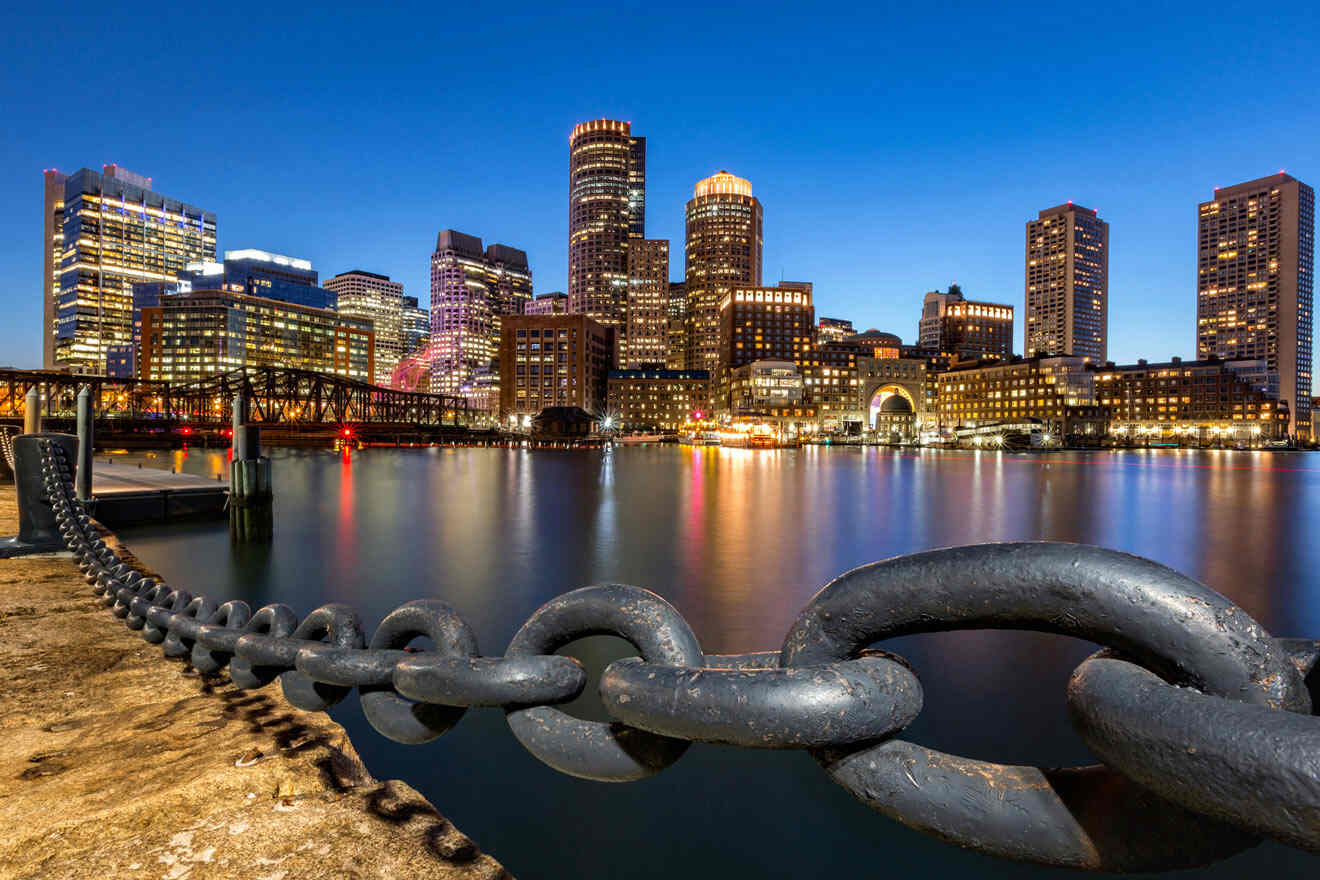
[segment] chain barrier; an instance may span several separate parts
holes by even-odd
[[[1312,714],[1312,694],[1320,694],[1320,641],[1273,638],[1243,610],[1209,588],[1155,562],[1102,548],[1056,543],[987,544],[920,553],[862,566],[828,583],[804,608],[778,652],[706,656],[680,612],[659,596],[638,587],[610,584],[581,588],[548,601],[520,628],[503,657],[481,656],[472,629],[442,600],[411,600],[388,614],[368,640],[356,611],[343,604],[325,604],[300,621],[289,607],[275,603],[255,611],[238,599],[221,604],[148,578],[116,556],[74,496],[71,456],[59,443],[41,438],[43,479],[61,534],[102,604],[148,640],[207,674],[226,669],[235,686],[252,690],[279,681],[286,699],[300,709],[325,712],[357,689],[367,721],[386,738],[414,745],[434,740],[453,727],[470,707],[502,707],[513,735],[537,758],[565,774],[600,781],[631,781],[655,774],[677,761],[693,742],[809,751],[830,777],[862,802],[905,825],[975,851],[1040,864],[1119,872],[1176,870],[1221,860],[1269,838],[1320,854],[1320,719]],[[986,628],[1035,630],[1079,637],[1106,647],[1079,665],[1068,686],[1068,708],[1076,729],[1104,765],[1063,769],[1009,766],[957,757],[895,738],[922,710],[922,687],[905,659],[870,646],[904,634]],[[612,723],[581,720],[557,707],[580,696],[588,679],[580,662],[555,650],[589,634],[624,637],[641,655],[609,664],[600,678],[600,693]],[[410,650],[412,641],[425,637],[434,650]]]
[[[0,454],[2,454],[11,474],[17,474],[16,458],[13,441],[15,434],[14,429],[10,426],[5,425],[0,427]]]

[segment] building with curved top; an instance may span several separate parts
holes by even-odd
[[[628,294],[628,240],[645,237],[645,138],[633,137],[630,122],[601,119],[583,122],[575,127],[570,137],[569,250],[568,292],[570,313],[585,314],[603,325],[625,330]]]
[[[686,368],[709,370],[713,375],[719,370],[720,302],[736,287],[760,287],[762,273],[763,221],[761,204],[754,195],[751,182],[724,171],[697,182],[693,197],[686,205],[685,278],[688,307],[686,318]]]
[[[902,395],[895,393],[884,397],[878,404],[871,407],[874,432],[888,442],[904,442],[912,439],[915,433],[915,413],[912,403]]]
[[[872,328],[845,338],[841,344],[858,349],[859,353],[879,359],[896,359],[902,356],[903,344],[901,338],[895,334],[889,333]]]

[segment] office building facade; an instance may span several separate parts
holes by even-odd
[[[1174,357],[1170,362],[1151,364],[1143,361],[1130,365],[1100,367],[1095,376],[1096,401],[1110,410],[1110,437],[1126,444],[1175,443],[1182,445],[1215,445],[1240,442],[1255,444],[1287,437],[1289,428],[1289,407],[1244,377],[1256,371],[1253,364],[1212,360],[1186,361]]]
[[[940,424],[947,428],[988,428],[1009,431],[1025,431],[1027,425],[1034,425],[1060,441],[1069,438],[1093,445],[1101,442],[1107,427],[1107,412],[1098,407],[1096,399],[1095,368],[1082,357],[1037,357],[994,363],[987,366],[955,366],[939,375],[938,408]]]
[[[56,318],[59,300],[60,264],[63,256],[64,208],[65,184],[69,176],[54,169],[45,169],[44,175],[43,244],[43,310],[42,315],[43,369],[51,370],[57,367],[55,357],[58,326]]]
[[[763,220],[762,207],[749,181],[723,171],[696,183],[693,198],[686,204],[685,263],[685,286],[688,304],[686,319],[686,365],[688,369],[704,369],[716,375],[720,368],[720,303],[736,287],[760,287],[762,274]]]
[[[842,342],[849,337],[855,335],[856,331],[851,320],[826,317],[819,317],[817,328],[817,342],[822,344]]]
[[[719,306],[719,337],[716,382],[716,410],[729,406],[728,389],[732,370],[756,360],[789,361],[803,368],[809,364],[812,356],[815,318],[811,284],[804,282],[782,282],[776,287],[756,287],[736,286],[724,295]]]
[[[243,367],[279,367],[303,369],[371,382],[374,374],[374,339],[370,321],[341,316],[335,311],[220,289],[183,288],[160,295],[158,304],[141,308],[141,360],[138,366],[140,378],[177,382],[195,381]]]
[[[429,309],[420,305],[418,298],[413,296],[402,296],[402,331],[404,339],[405,355],[410,355],[425,347],[429,344],[430,329],[430,314]]]
[[[666,364],[668,345],[669,275],[669,241],[633,238],[627,242],[628,298],[626,308],[624,337],[620,346],[620,362],[625,368],[632,369]]]
[[[1070,203],[1039,211],[1038,218],[1026,223],[1025,290],[1025,353],[1027,357],[1062,356],[1083,357],[1098,363],[1107,360],[1108,274],[1109,227],[1094,210]]]
[[[334,292],[319,285],[319,274],[308,260],[256,249],[225,250],[222,261],[206,260],[191,262],[179,274],[179,290],[204,289],[221,290],[301,305],[311,308],[333,310],[337,309],[337,297]]]
[[[681,281],[677,282],[670,281],[668,288],[666,363],[668,369],[683,370],[687,362],[686,349],[686,330],[687,304],[686,283]]]
[[[374,383],[382,387],[389,387],[394,371],[404,356],[410,352],[409,338],[404,329],[403,284],[391,281],[388,276],[359,270],[350,270],[324,281],[324,288],[334,293],[337,299],[337,310],[341,315],[371,321],[374,334]]]
[[[512,418],[512,423],[519,424],[548,407],[578,407],[594,415],[603,416],[607,405],[608,375],[615,365],[615,330],[584,315],[512,315],[502,322],[499,358],[499,412],[501,423]]]
[[[432,391],[465,396],[474,410],[489,411],[496,407],[499,367],[496,361],[500,346],[502,318],[520,314],[532,295],[532,276],[524,251],[495,243],[484,249],[480,238],[452,230],[440,231],[431,263],[431,331],[430,340]]]
[[[1215,190],[1214,198],[1198,207],[1197,314],[1197,353],[1200,358],[1265,360],[1272,393],[1288,404],[1292,416],[1289,433],[1300,440],[1309,439],[1310,431],[1314,265],[1314,190],[1285,173]]]
[[[708,397],[709,374],[704,371],[692,371],[661,369],[630,369],[610,371],[608,382],[608,411],[621,431],[678,431],[691,421],[698,421],[707,415],[705,408]]]
[[[987,302],[966,300],[957,285],[952,285],[947,292],[933,291],[924,296],[922,315],[919,322],[918,347],[935,354],[945,354],[960,359],[1006,358],[1012,357],[1014,310],[1012,306]]]
[[[47,170],[43,222],[43,318],[54,322],[43,329],[43,361],[47,367],[66,367],[80,373],[104,374],[110,348],[132,344],[132,293],[134,283],[176,280],[191,261],[214,260],[216,252],[216,215],[154,191],[152,180],[109,164],[99,173],[85,168],[67,177]]]
[[[632,238],[645,238],[645,139],[633,136],[630,122],[602,119],[577,124],[570,137],[569,174],[569,257],[568,290],[570,313],[584,314],[606,326],[615,327],[620,338],[625,329],[629,287],[627,242]]]
[[[532,301],[525,304],[523,314],[536,315],[569,314],[568,306],[569,300],[567,294],[560,292],[551,292],[537,295]]]
[[[728,378],[729,400],[724,415],[733,420],[769,421],[782,425],[794,424],[803,425],[814,421],[817,412],[808,397],[802,371],[798,364],[786,360],[764,359],[744,364],[731,370]]]

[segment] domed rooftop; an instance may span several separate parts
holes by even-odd
[[[897,347],[901,347],[902,343],[901,338],[894,334],[872,328],[847,338],[847,342]]]
[[[899,414],[911,414],[913,411],[911,406],[907,400],[902,396],[898,394],[893,394],[884,400],[879,407],[880,413]]]

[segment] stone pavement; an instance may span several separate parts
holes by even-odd
[[[259,691],[239,691],[224,675],[203,677],[180,661],[168,660],[100,606],[68,554],[0,560],[0,878],[163,878],[167,880],[339,878],[454,878],[492,880],[509,876],[413,789],[400,781],[379,782],[371,777],[341,727],[324,714],[303,712],[284,702],[277,683]],[[12,534],[18,526],[13,484],[0,486],[0,534]]]

